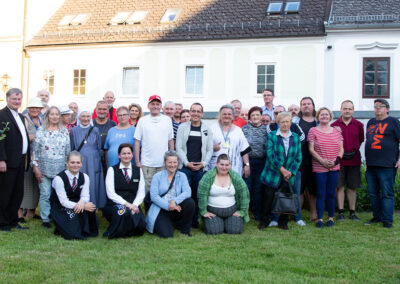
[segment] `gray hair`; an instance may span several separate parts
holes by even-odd
[[[291,114],[288,112],[284,111],[284,112],[279,113],[276,119],[276,123],[279,124],[282,119],[286,117],[289,117],[290,118],[290,122],[292,117]]]
[[[42,123],[42,128],[47,131],[48,130],[49,122],[49,115],[51,111],[51,110],[56,109],[58,112],[60,116],[59,123],[58,121],[58,126],[59,130],[60,130],[64,128],[63,123],[62,125],[61,113],[58,107],[54,106],[52,106],[45,112]]]
[[[286,108],[282,105],[276,105],[275,108],[280,107],[282,107],[284,112],[286,112]]]
[[[176,109],[175,103],[171,101],[167,101],[165,102],[163,107],[165,108],[165,106],[170,105],[172,105],[174,110]]]
[[[235,103],[239,103],[242,109],[242,104],[240,100],[236,99],[235,99],[233,100],[232,100],[230,104],[233,105]]]
[[[289,109],[292,107],[294,107],[298,110],[300,110],[300,107],[299,106],[295,104],[291,104],[288,108]]]
[[[234,105],[228,104],[224,104],[226,105],[221,106],[219,110],[219,112],[220,114],[223,109],[228,109],[232,110],[232,113],[234,117],[235,115],[235,110],[233,106]]]
[[[48,90],[46,89],[41,89],[41,91],[40,89],[37,93],[38,98],[42,92],[46,92],[48,96],[49,95],[50,97],[50,94]]]
[[[71,157],[79,157],[82,162],[82,155],[80,154],[81,153],[75,150],[74,150],[72,151],[68,154],[66,162],[67,160],[67,162],[69,161]]]
[[[166,151],[164,155],[164,163],[166,162],[169,157],[177,157],[179,163],[179,157],[176,151],[170,150],[168,151]]]
[[[12,94],[20,95],[21,94],[22,96],[22,91],[20,89],[16,88],[12,88],[10,89],[6,92],[6,96],[7,100]]]

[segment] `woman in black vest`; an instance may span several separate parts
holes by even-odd
[[[98,222],[96,214],[96,206],[90,201],[89,186],[89,177],[79,171],[82,165],[82,157],[78,151],[71,151],[67,158],[67,169],[59,173],[52,181],[51,208],[51,215],[56,227],[54,233],[60,235],[67,240],[74,239],[86,239],[86,237],[94,237],[98,235]]]
[[[104,235],[110,238],[137,236],[143,235],[146,226],[144,216],[140,208],[140,204],[142,203],[145,196],[145,183],[142,170],[138,167],[132,165],[133,153],[133,148],[131,144],[123,143],[118,147],[118,157],[120,161],[118,164],[108,169],[106,177],[106,191],[108,199],[106,207],[103,210],[103,215],[110,223],[108,228]]]

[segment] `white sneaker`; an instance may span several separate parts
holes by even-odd
[[[300,227],[306,226],[306,224],[303,220],[299,220],[296,222],[299,226],[302,226]]]
[[[277,227],[278,226],[278,222],[274,221],[271,221],[268,226],[269,227]]]

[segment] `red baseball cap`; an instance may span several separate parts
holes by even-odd
[[[157,95],[153,95],[151,96],[150,96],[148,101],[149,103],[153,101],[154,100],[158,100],[161,104],[162,102],[161,97]]]

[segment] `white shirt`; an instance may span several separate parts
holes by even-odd
[[[235,196],[235,189],[232,183],[229,186],[225,187],[221,187],[217,185],[214,183],[211,187],[208,200],[208,205],[212,207],[221,208],[227,208],[232,206],[236,203]]]
[[[107,171],[107,173],[105,181],[107,197],[114,202],[118,204],[124,205],[127,201],[125,200],[119,195],[115,192],[114,175],[114,171],[113,167],[109,167]],[[133,201],[133,205],[135,205],[139,207],[142,202],[143,202],[145,195],[145,180],[144,178],[142,169],[140,169],[140,179],[138,187],[138,191],[135,200]],[[125,167],[121,162],[119,167],[123,174],[124,174],[124,172],[123,168],[127,168],[128,168],[127,172],[130,179],[132,176],[132,168],[131,164],[127,167]]]
[[[27,153],[28,147],[28,138],[26,133],[25,126],[20,117],[18,113],[12,109],[8,107],[12,114],[17,124],[23,140],[22,155]]]
[[[287,156],[289,148],[290,136],[292,136],[292,132],[289,130],[287,137],[284,137],[281,133],[280,129],[278,128],[277,132],[276,133],[277,136],[281,136],[283,141],[285,153],[285,156]]]
[[[69,209],[73,209],[77,203],[69,200],[66,193],[64,183],[60,176],[57,175],[53,180],[52,182],[52,186],[55,190],[61,205],[66,208]],[[90,182],[89,178],[86,174],[82,174],[84,175],[84,184],[81,186],[82,190],[80,196],[80,200],[82,200],[86,203],[89,202],[90,198],[89,188]],[[69,170],[65,170],[65,172],[68,178],[69,182],[72,188],[74,176],[75,177],[78,183],[79,173],[77,175],[73,175]]]
[[[174,138],[172,123],[171,118],[164,115],[155,116],[147,115],[140,119],[135,130],[134,138],[141,141],[141,164],[148,167],[162,167],[164,164],[163,158],[166,151],[168,151],[169,141]]]

